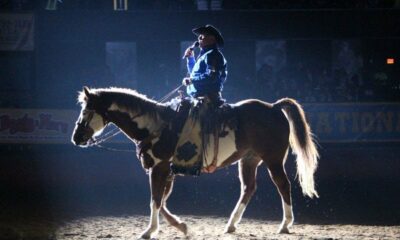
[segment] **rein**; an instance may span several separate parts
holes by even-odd
[[[117,127],[114,128],[103,135],[102,134],[101,138],[95,139],[91,138],[88,146],[95,146],[105,150],[121,152],[137,152],[133,150],[124,149],[120,149],[112,148],[101,145],[101,143],[103,143],[108,140],[121,133],[121,130]],[[183,84],[179,85],[179,86],[168,93],[162,98],[158,102],[162,103],[169,99],[174,94],[182,87],[183,87]],[[132,120],[142,115],[143,114],[138,114],[132,118]],[[152,135],[155,135],[151,133],[149,137],[153,138],[156,137]],[[142,140],[147,142],[146,139]],[[136,145],[138,144],[135,141]],[[156,132],[160,132],[162,131],[158,131]]]

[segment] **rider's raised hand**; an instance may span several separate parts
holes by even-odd
[[[194,57],[194,51],[193,47],[189,47],[185,50],[184,57],[184,58],[193,57]]]
[[[185,86],[187,86],[191,84],[192,82],[190,77],[185,77],[184,79],[183,77],[182,84]]]

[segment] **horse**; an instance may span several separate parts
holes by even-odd
[[[277,233],[289,233],[289,228],[293,223],[294,219],[292,210],[291,185],[284,167],[290,146],[296,156],[297,174],[303,194],[311,198],[318,197],[314,182],[314,174],[317,168],[319,155],[316,146],[316,142],[306,119],[304,111],[301,106],[296,100],[289,98],[283,98],[271,104],[257,99],[247,99],[231,105],[231,111],[234,111],[237,124],[235,128],[225,126],[225,134],[218,136],[220,150],[216,164],[217,170],[237,162],[241,189],[239,200],[231,214],[225,229],[225,233],[231,233],[235,231],[250,200],[256,189],[256,176],[258,167],[264,162],[270,176],[280,195],[283,209],[283,217]],[[118,88],[110,88],[90,89],[84,86],[83,91],[79,92],[78,101],[81,105],[81,111],[74,130],[71,141],[76,145],[83,147],[90,146],[90,142],[103,131],[105,127],[111,123],[115,125],[130,139],[139,145],[144,142],[149,146],[141,160],[143,168],[148,172],[151,191],[150,213],[150,221],[146,230],[142,233],[141,238],[148,239],[154,236],[159,230],[159,213],[163,215],[168,223],[187,235],[188,229],[186,224],[168,210],[167,205],[167,200],[172,191],[175,176],[171,171],[170,163],[178,140],[178,133],[171,130],[171,124],[175,121],[177,112],[167,104],[152,100],[134,90]]]

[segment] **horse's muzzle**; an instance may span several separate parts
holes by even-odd
[[[85,136],[85,134],[81,134],[75,133],[72,137],[71,141],[74,145],[78,146],[82,146],[83,147],[88,145],[88,140],[89,142],[90,138]]]

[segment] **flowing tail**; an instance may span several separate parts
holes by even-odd
[[[314,174],[317,168],[319,155],[316,146],[316,144],[309,126],[306,120],[304,111],[299,103],[298,103],[293,99],[287,98],[283,98],[274,103],[274,107],[281,108],[284,112],[289,121],[290,127],[290,138],[289,136],[290,145],[294,154],[296,155],[297,171],[299,177],[299,181],[302,188],[303,194],[313,198],[314,196],[319,197],[315,189]]]

